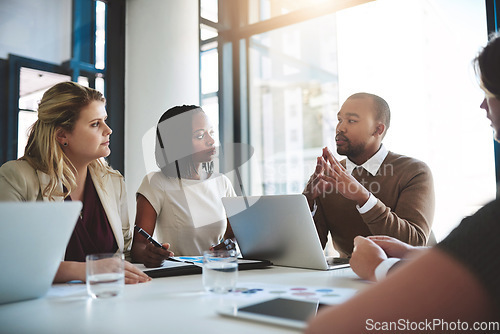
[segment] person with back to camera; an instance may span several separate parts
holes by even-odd
[[[85,257],[89,254],[111,252],[123,252],[128,260],[132,239],[132,235],[129,224],[125,185],[121,174],[108,166],[104,158],[110,154],[109,141],[112,131],[106,123],[107,115],[105,107],[105,99],[99,91],[85,87],[73,82],[64,82],[55,85],[45,92],[39,104],[38,119],[31,128],[24,156],[17,160],[6,162],[0,169],[0,201],[81,201],[84,205],[66,249],[64,260],[60,265],[53,282],[65,282],[73,280],[85,281],[86,274]],[[126,260],[125,267],[125,283],[134,283],[150,281],[149,277]]]
[[[214,139],[214,131],[205,113],[200,107],[183,105],[171,108],[162,115],[157,125],[155,154],[156,162],[161,171],[151,173],[145,176],[137,192],[137,204],[136,225],[151,235],[156,231],[159,242],[163,244],[164,249],[155,246],[136,232],[132,248],[132,255],[135,261],[143,263],[148,267],[156,267],[161,265],[162,261],[174,255],[180,256],[201,255],[206,250],[211,249],[234,248],[234,237],[221,201],[222,197],[236,196],[230,181],[225,175],[214,172],[214,158],[217,152]]]
[[[313,213],[317,231],[324,248],[330,232],[335,249],[339,252],[341,257],[348,257],[352,252],[354,238],[358,235],[367,236],[377,234],[389,235],[413,245],[426,245],[430,234],[434,212],[434,189],[431,171],[425,163],[416,159],[388,151],[382,143],[390,125],[390,109],[386,101],[377,95],[366,93],[357,93],[352,95],[345,101],[337,115],[336,140],[337,152],[348,157],[340,162],[335,159],[329,149],[325,147],[321,156],[317,158],[316,170],[309,180],[303,193],[306,197]]]
[[[500,332],[500,286],[498,278],[500,274],[500,199],[496,199],[483,207],[473,215],[464,219],[446,238],[435,247],[421,251],[391,272],[385,279],[341,305],[320,311],[317,317],[312,318],[306,333],[359,333],[374,330],[376,326],[397,322],[401,319],[409,322],[420,323],[438,321],[435,332],[469,332],[473,333],[488,332]],[[481,106],[495,131],[495,140],[500,143],[500,36],[496,33],[473,61],[485,96]],[[416,254],[413,248],[385,237],[379,239],[374,237],[368,238],[358,237],[352,259],[354,270],[367,278],[374,277],[375,268],[389,256],[407,257],[409,253]],[[383,332],[409,332],[402,329],[394,329]],[[493,326],[486,329],[473,326]],[[459,321],[461,327],[456,329]],[[455,330],[449,326],[455,326]]]

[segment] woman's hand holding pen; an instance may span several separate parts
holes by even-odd
[[[154,267],[160,267],[164,260],[174,256],[174,253],[168,250],[171,245],[167,243],[161,244],[153,238],[150,234],[140,227],[136,225],[134,227],[135,233],[134,235],[135,241],[132,248],[132,252],[134,259],[134,261],[142,263],[147,267],[151,268]],[[134,252],[136,255],[134,258]]]
[[[146,242],[145,249],[143,261],[144,265],[149,268],[154,267],[160,267],[164,260],[174,256],[174,253],[168,250],[171,244],[166,243],[162,244],[162,248],[156,246],[150,242]]]

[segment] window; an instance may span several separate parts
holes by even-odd
[[[391,127],[384,141],[389,150],[424,160],[430,167],[434,176],[436,196],[436,210],[433,229],[439,241],[460,222],[462,217],[470,214],[495,196],[495,169],[492,138],[488,123],[479,107],[483,97],[475,79],[471,61],[479,49],[487,41],[485,3],[465,0],[378,0],[355,6],[358,2],[344,2],[342,9],[329,1],[308,1],[264,0],[230,1],[220,0],[217,20],[208,23],[213,30],[204,32],[208,42],[217,42],[218,74],[204,70],[202,61],[201,78],[203,86],[217,77],[217,99],[221,113],[221,127],[233,126],[235,140],[250,143],[255,149],[248,174],[242,178],[250,195],[294,193],[301,192],[315,165],[315,159],[325,145],[335,150],[334,137],[337,111],[348,96],[357,92],[364,91],[380,95],[388,101],[392,112]],[[209,57],[208,49],[201,43],[201,57]],[[222,109],[228,101],[234,107]],[[224,53],[227,49],[231,50],[230,57]],[[206,25],[208,18],[199,21]]]
[[[37,70],[25,67],[21,67],[20,72],[20,78],[19,101],[18,105],[19,109],[18,118],[18,143],[17,158],[23,156],[29,133],[29,131],[33,123],[37,120],[38,116],[37,112],[38,108],[38,104],[46,90],[57,83],[70,80],[70,76],[61,74]]]
[[[249,44],[250,120],[250,142],[256,149],[252,167],[251,189],[254,195],[267,194],[300,193],[304,189],[304,184],[314,169],[316,158],[325,142],[334,137],[336,118],[334,111],[339,107],[338,95],[337,46],[335,30],[336,26],[335,13],[326,16],[251,36]]]
[[[17,158],[23,156],[29,133],[31,126],[37,119],[37,114],[38,104],[46,90],[59,82],[75,80],[80,84],[88,87],[91,86],[104,93],[104,89],[105,83],[103,73],[105,66],[105,50],[106,4],[101,1],[95,1],[95,45],[90,49],[94,50],[94,54],[89,56],[91,60],[95,59],[95,69],[93,64],[87,64],[78,61],[75,67],[70,61],[63,66],[60,66],[22,59],[23,62],[29,64],[19,68],[19,95],[18,106],[19,110],[17,124],[18,122],[17,141]],[[40,70],[44,67],[51,67],[59,71],[68,73],[64,74]],[[72,67],[73,71],[69,70],[67,66]],[[88,50],[86,50],[81,53],[86,54]]]
[[[310,0],[306,1],[302,0],[261,0],[257,1],[248,1],[248,24],[258,23],[256,22],[268,20],[272,18],[281,16],[289,13],[298,11],[305,8],[309,8],[316,5],[323,3],[330,0]]]
[[[200,53],[201,103],[201,107],[206,113],[214,128],[218,130],[219,124],[219,99],[218,95],[219,89],[218,67],[219,63],[218,52],[218,33],[217,29],[218,13],[218,0],[200,0],[200,16],[206,24],[200,23]],[[219,131],[215,131],[214,141],[219,143]]]
[[[395,0],[380,0],[342,11],[337,14],[338,29],[339,93],[342,102],[354,91],[369,91],[384,97],[389,103],[392,113],[391,127],[384,142],[389,149],[425,161],[433,172],[436,197],[436,207],[433,228],[438,240],[444,238],[461,220],[495,197],[495,168],[492,137],[484,111],[478,108],[484,96],[477,84],[471,63],[479,48],[487,42],[485,7],[484,2],[440,0],[414,0],[402,2]],[[475,169],[481,165],[481,173]],[[362,27],[355,22],[364,22]]]

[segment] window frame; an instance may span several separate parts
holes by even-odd
[[[110,146],[114,154],[110,155],[109,162],[114,168],[124,172],[124,88],[125,56],[125,3],[120,0],[107,0],[105,17],[106,23],[105,65],[103,69],[96,69],[95,64],[95,31],[96,1],[80,0],[73,0],[72,17],[72,54],[71,59],[60,64],[54,64],[16,55],[9,54],[7,61],[2,61],[0,70],[6,79],[1,83],[8,88],[8,92],[5,96],[5,103],[2,103],[2,116],[0,129],[2,133],[0,140],[1,147],[0,156],[0,163],[17,159],[18,117],[19,110],[18,106],[20,82],[20,71],[21,67],[68,75],[77,83],[79,77],[87,77],[90,87],[95,88],[95,77],[99,76],[105,79],[105,94],[107,101],[107,110],[110,117],[109,123],[113,130],[113,139]]]
[[[204,24],[217,30],[218,36],[202,42],[200,32],[200,82],[201,80],[201,57],[203,44],[218,41],[219,73],[219,89],[217,93],[219,104],[219,126],[221,142],[233,142],[250,143],[250,138],[248,101],[249,91],[248,76],[249,66],[248,61],[249,47],[249,38],[254,35],[263,33],[333,13],[342,9],[370,2],[376,0],[360,0],[346,1],[341,4],[328,2],[251,24],[247,24],[248,20],[248,4],[250,0],[218,0],[218,22],[211,21],[201,16],[201,0],[199,0],[199,25]],[[488,30],[488,34],[499,31],[500,25],[500,0],[485,0]],[[497,197],[500,198],[500,143],[494,142],[494,150],[497,191]],[[249,173],[244,173],[243,183],[249,188]],[[203,97],[200,84],[200,101]]]
[[[199,26],[201,31],[201,24],[205,25],[217,30],[218,36],[202,42],[200,33],[200,82],[201,80],[201,57],[203,44],[218,41],[219,73],[219,89],[217,93],[219,104],[219,128],[221,143],[250,143],[249,102],[249,40],[252,36],[331,14],[343,9],[371,2],[376,0],[350,0],[339,2],[328,1],[248,25],[248,10],[249,0],[218,0],[218,22],[214,22],[201,16],[201,0],[199,0]],[[244,169],[241,180],[245,189],[251,191],[250,172]],[[200,84],[200,101],[203,97]]]
[[[500,31],[500,0],[485,0],[486,2],[487,27],[488,35]],[[500,198],[500,143],[494,140],[494,148],[495,162],[497,198]]]

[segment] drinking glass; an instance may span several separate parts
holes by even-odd
[[[238,267],[237,252],[234,250],[216,250],[212,251],[205,251],[203,257],[203,273],[202,275],[203,285],[206,291],[220,294],[229,292],[235,289],[238,277]]]
[[[99,254],[86,255],[86,282],[88,294],[93,298],[104,298],[116,296],[120,294],[124,287],[124,255],[121,253],[103,253]]]

